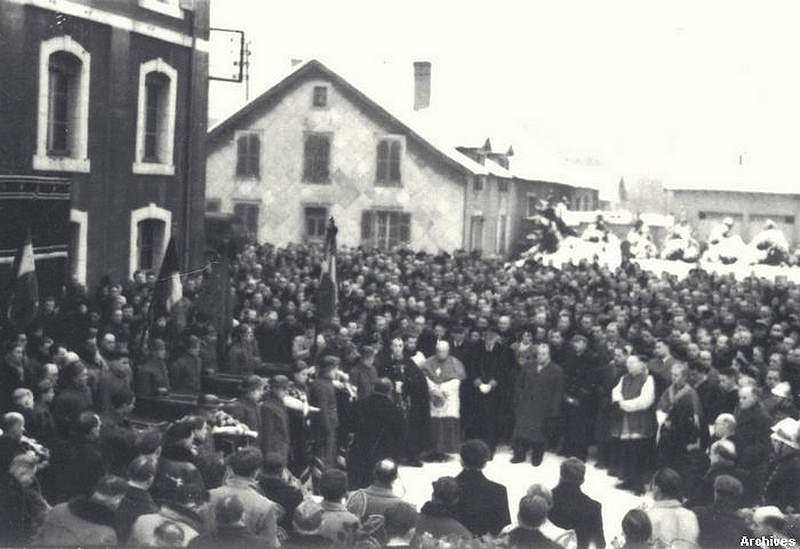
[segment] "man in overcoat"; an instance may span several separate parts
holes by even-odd
[[[549,345],[542,343],[537,346],[536,362],[523,363],[517,385],[516,421],[513,436],[513,445],[514,455],[511,463],[520,463],[524,461],[528,450],[531,449],[531,462],[535,467],[541,464],[546,444],[554,434],[556,422],[560,417],[563,394],[563,373],[560,367],[551,361]]]
[[[364,400],[358,402],[354,420],[354,437],[348,464],[351,489],[363,488],[371,484],[374,465],[383,459],[389,458],[396,461],[400,455],[405,437],[405,428],[402,413],[391,398],[392,384],[388,378],[380,378],[374,387],[374,393]]]

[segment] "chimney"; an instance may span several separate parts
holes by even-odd
[[[303,60],[298,58],[292,58],[290,61],[291,67],[293,68],[302,63],[303,63]]]
[[[431,62],[414,62],[414,111],[426,109],[430,106],[431,84]]]

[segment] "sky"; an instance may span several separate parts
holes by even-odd
[[[520,159],[546,151],[577,162],[597,163],[631,180],[643,174],[669,180],[723,178],[737,169],[740,153],[749,172],[776,185],[800,184],[800,171],[795,164],[800,144],[800,33],[796,32],[800,3],[793,0],[757,1],[585,1],[491,0],[406,0],[401,3],[372,0],[295,0],[274,3],[267,0],[212,0],[211,27],[242,29],[250,43],[250,98],[265,90],[288,72],[291,59],[319,59],[395,113],[404,113],[412,106],[412,61],[432,61],[432,107],[443,132],[478,146],[488,135],[497,149],[513,145]],[[219,119],[245,103],[244,84],[210,83],[210,119]]]

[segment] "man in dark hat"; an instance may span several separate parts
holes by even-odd
[[[262,452],[265,456],[271,453],[275,453],[282,456],[284,460],[288,460],[291,442],[290,436],[288,411],[284,403],[284,399],[289,382],[288,378],[282,375],[277,375],[271,380],[269,388],[262,402],[260,410],[262,431],[261,436],[261,446]]]

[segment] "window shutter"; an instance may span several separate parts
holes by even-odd
[[[319,160],[318,177],[317,181],[328,181],[330,173],[330,140],[326,137],[319,137],[319,144],[318,146],[320,150],[319,155],[320,159]]]
[[[378,143],[377,148],[376,177],[376,181],[382,184],[386,182],[388,178],[388,146],[387,141],[383,140]]]
[[[398,141],[393,141],[390,146],[389,157],[389,180],[394,183],[399,183],[401,179],[400,162],[401,164],[401,143]]]
[[[361,236],[362,244],[366,246],[371,246],[374,220],[374,215],[372,211],[367,210],[362,212],[361,227]]]
[[[304,179],[308,181],[313,181],[313,167],[314,163],[313,156],[314,149],[313,144],[313,137],[309,135],[306,139],[304,146]]]
[[[401,213],[400,218],[400,233],[399,231],[400,242],[408,244],[411,242],[411,233],[410,223],[411,213]]]
[[[256,177],[260,177],[260,137],[257,135],[251,135],[250,138],[250,174]]]
[[[240,136],[237,141],[237,160],[236,175],[244,175],[246,172],[247,146],[247,136]]]

